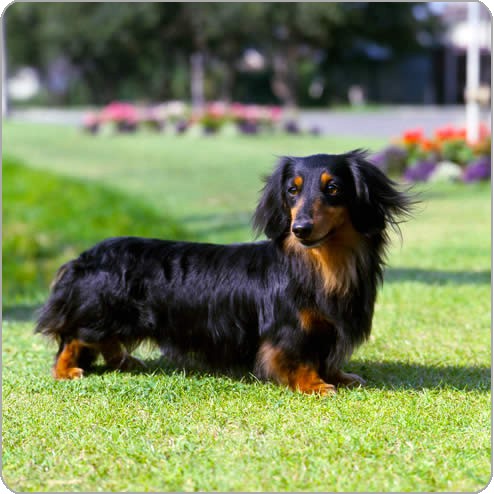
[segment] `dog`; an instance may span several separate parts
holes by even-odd
[[[267,235],[267,240],[241,244],[221,245],[130,237],[111,238],[99,243],[59,268],[47,303],[41,308],[35,332],[55,338],[59,346],[52,372],[55,379],[81,378],[100,353],[111,369],[131,370],[142,363],[129,354],[144,340],[156,343],[164,355],[176,362],[189,358],[220,371],[239,367],[248,370],[260,379],[272,381],[304,393],[334,394],[338,386],[354,386],[366,383],[361,377],[341,370],[355,349],[370,336],[377,289],[382,280],[390,229],[399,229],[399,223],[408,218],[413,202],[411,196],[370,162],[365,151],[355,150],[344,154],[319,154],[306,157],[282,157],[267,180],[253,218],[254,231]]]

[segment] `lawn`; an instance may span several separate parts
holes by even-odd
[[[240,379],[172,370],[157,362],[157,352],[144,347],[139,354],[155,363],[147,373],[97,373],[75,382],[54,382],[49,374],[55,347],[33,333],[33,311],[46,296],[48,280],[56,265],[102,237],[125,234],[174,237],[219,242],[252,240],[249,221],[261,185],[260,176],[268,173],[278,155],[341,151],[362,146],[377,150],[383,141],[309,137],[177,138],[149,135],[102,138],[82,135],[76,129],[11,123],[3,127],[3,388],[3,480],[14,491],[255,491],[478,491],[488,483],[491,474],[490,317],[490,186],[433,185],[423,188],[423,203],[413,220],[403,226],[403,242],[394,237],[385,283],[379,294],[372,338],[354,356],[346,368],[365,377],[369,384],[363,389],[344,390],[332,399],[301,395],[247,376]]]

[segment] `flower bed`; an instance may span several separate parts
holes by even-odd
[[[414,129],[406,132],[390,146],[373,156],[373,162],[381,169],[390,175],[399,176],[410,182],[445,181],[449,180],[462,181],[468,183],[484,180],[489,180],[491,176],[491,134],[487,127],[482,124],[479,129],[479,140],[474,143],[467,141],[465,129],[449,126],[437,129],[432,137],[426,137],[421,129]]]
[[[217,134],[232,135],[237,134],[254,135],[271,132],[284,132],[292,134],[300,134],[304,133],[297,121],[284,114],[283,109],[277,106],[247,105],[239,103],[228,104],[221,102],[213,102],[206,105],[202,112],[194,112],[185,104],[181,102],[173,102],[165,103],[151,107],[139,107],[128,103],[114,102],[104,107],[101,111],[89,113],[85,116],[83,123],[84,130],[92,134],[98,134],[130,132],[147,129],[157,132],[171,133],[177,135],[210,135]],[[315,135],[319,134],[319,129],[311,129],[307,131]]]

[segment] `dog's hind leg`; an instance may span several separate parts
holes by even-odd
[[[129,354],[124,348],[121,342],[116,338],[112,338],[102,342],[99,347],[107,365],[111,368],[117,370],[129,371],[133,370],[146,368],[145,363]]]

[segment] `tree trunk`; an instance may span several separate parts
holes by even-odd
[[[272,88],[273,92],[282,102],[285,107],[290,108],[296,108],[296,85],[295,62],[295,56],[293,49],[289,48],[285,50],[281,50],[274,55],[273,62],[274,75],[272,81]]]
[[[2,56],[2,115],[4,119],[9,116],[8,92],[7,85],[7,59],[6,38],[5,31],[6,27],[5,20],[5,14],[2,19],[1,32]]]
[[[191,91],[192,107],[195,112],[200,112],[204,106],[204,56],[202,52],[198,51],[191,55],[190,60],[190,79]]]
[[[222,82],[221,95],[221,99],[227,103],[231,103],[233,99],[233,91],[235,83],[236,76],[236,72],[234,66],[234,59],[226,59],[226,62],[222,65],[224,65],[224,77]]]

